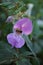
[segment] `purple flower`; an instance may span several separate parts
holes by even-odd
[[[18,35],[15,33],[11,33],[7,35],[7,39],[10,45],[11,43],[12,47],[19,48],[20,48],[25,44],[25,40],[21,37],[23,36]]]
[[[11,43],[12,47],[19,48],[21,48],[23,45],[24,47],[25,41],[22,37],[21,35],[22,33],[27,35],[31,34],[33,28],[32,25],[32,21],[30,19],[26,18],[21,18],[23,19],[18,20],[14,26],[13,28],[14,32],[7,35],[7,39],[10,45]],[[21,33],[21,34],[20,35],[20,33]]]
[[[33,26],[32,25],[32,21],[28,18],[23,18],[19,20],[18,20],[15,25],[14,24],[13,30],[17,30],[18,29],[22,31],[22,33],[28,35],[32,33]]]
[[[15,19],[14,18],[13,16],[9,16],[6,21],[7,22],[11,22]]]

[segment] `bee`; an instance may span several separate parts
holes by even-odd
[[[16,29],[16,32],[20,34],[21,32],[22,34],[22,31],[18,29]]]

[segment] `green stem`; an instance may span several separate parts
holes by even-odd
[[[38,58],[37,58],[35,53],[32,49],[32,44],[28,37],[29,36],[23,35],[24,38],[26,42],[27,46],[30,50],[34,56],[38,63],[38,65],[40,65]]]

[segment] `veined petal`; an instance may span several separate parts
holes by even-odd
[[[22,36],[14,34],[15,33],[11,33],[7,35],[7,39],[10,45],[11,43],[12,47],[19,48],[21,48],[25,43],[25,41],[22,37]]]

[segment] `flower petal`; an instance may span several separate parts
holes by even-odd
[[[27,35],[31,34],[33,29],[32,23],[33,22],[30,21],[26,22],[23,26],[22,24],[22,29],[23,33]]]
[[[23,36],[20,36],[16,37],[17,42],[18,42],[15,46],[16,48],[20,48],[24,46],[25,42],[25,40],[21,37]]]
[[[7,39],[10,45],[11,44],[13,48],[17,42],[18,43],[14,38],[14,35],[15,34],[11,33],[7,35]]]
[[[21,48],[25,43],[25,42],[21,35],[13,34],[15,33],[11,33],[7,35],[7,39],[10,45],[11,43],[12,47],[19,48]]]
[[[23,18],[19,20],[18,20],[14,26],[13,29],[20,29],[23,33],[27,35],[31,34],[33,28],[32,23],[32,21],[28,18]]]

